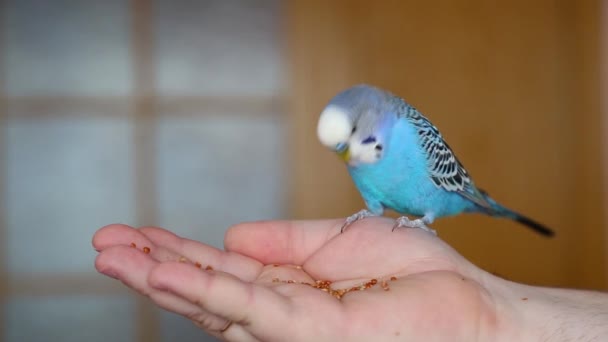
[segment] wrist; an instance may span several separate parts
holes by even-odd
[[[608,294],[600,292],[566,289],[538,287],[511,282],[486,273],[483,282],[494,302],[497,320],[495,336],[488,340],[503,341],[576,341],[608,340]]]

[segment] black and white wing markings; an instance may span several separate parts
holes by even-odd
[[[412,118],[412,122],[417,129],[421,145],[426,155],[428,163],[429,173],[432,180],[437,186],[449,191],[466,191],[471,182],[470,177],[449,146],[444,140],[440,132],[423,116],[419,115],[417,119]]]
[[[491,206],[475,186],[472,180],[465,169],[449,146],[444,140],[438,129],[416,109],[404,103],[405,106],[400,109],[401,116],[410,121],[416,129],[419,137],[421,146],[426,154],[430,178],[437,187],[452,192],[456,192],[468,199],[483,207],[489,207]]]

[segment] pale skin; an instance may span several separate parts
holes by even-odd
[[[98,230],[93,239],[93,245],[99,252],[95,266],[103,274],[115,278],[149,298],[158,306],[186,317],[208,333],[227,341],[543,341],[608,341],[608,295],[597,292],[535,287],[506,281],[477,268],[439,238],[420,229],[400,228],[391,233],[395,221],[385,218],[367,218],[352,224],[344,233],[339,233],[344,220],[302,221],[272,221],[240,224],[229,229],[225,237],[225,251],[191,240],[179,237],[164,229],[148,227],[136,229],[123,225],[111,225]],[[365,283],[377,278],[378,283],[366,290],[347,293],[339,300],[325,292],[307,285],[281,282],[289,280],[312,283],[316,280],[329,280],[333,289],[348,288]],[[149,253],[143,252],[143,247],[150,247]]]

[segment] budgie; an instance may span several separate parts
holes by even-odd
[[[400,227],[421,228],[436,235],[434,230],[428,227],[435,219],[465,213],[479,213],[515,220],[546,236],[553,236],[553,231],[539,223],[499,204],[485,192],[477,188],[470,176],[435,126],[415,108],[396,95],[373,86],[363,84],[346,89],[331,99],[320,115],[317,127],[317,134],[321,143],[338,154],[347,164],[347,169],[363,199],[367,208],[347,217],[341,230],[356,221],[367,217],[383,215],[385,209],[391,209],[402,215],[397,219],[393,229]],[[418,216],[410,220],[406,215]]]

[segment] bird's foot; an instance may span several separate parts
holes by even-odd
[[[407,217],[405,216],[401,216],[396,220],[395,224],[392,229],[393,231],[397,228],[403,227],[410,228],[419,228],[424,230],[425,231],[434,235],[437,235],[437,232],[427,226],[423,219],[419,219],[411,220]]]
[[[355,222],[364,218],[376,216],[378,216],[366,209],[363,209],[347,218],[341,228],[341,233],[345,231],[348,226]]]

